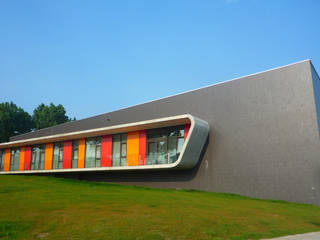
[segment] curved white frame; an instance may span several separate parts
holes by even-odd
[[[209,124],[203,120],[200,119],[189,114],[175,116],[169,117],[137,122],[106,127],[55,135],[10,142],[0,144],[0,149],[23,146],[44,143],[69,140],[111,134],[158,128],[186,124],[190,123],[190,129],[181,151],[180,155],[174,163],[166,164],[145,165],[131,166],[118,166],[89,168],[75,168],[61,169],[39,170],[9,171],[0,172],[0,174],[17,174],[40,173],[76,172],[103,171],[135,170],[166,169],[188,169],[194,167],[198,162],[209,133]]]

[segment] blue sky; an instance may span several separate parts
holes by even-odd
[[[0,102],[12,101],[30,113],[41,103],[49,104],[51,102],[64,105],[69,116],[80,119],[160,98],[249,74],[307,59],[311,59],[316,69],[320,73],[320,30],[319,23],[320,1],[280,0],[236,0],[196,1],[164,0],[158,1],[122,0],[118,1],[58,0],[1,0],[0,5]]]

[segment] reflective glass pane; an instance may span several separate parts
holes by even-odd
[[[147,130],[147,155],[149,159],[147,159],[147,164],[160,164],[173,163],[177,160],[178,156],[178,148],[180,152],[184,142],[184,126],[178,126],[174,127],[170,127],[157,129]]]
[[[166,139],[162,139],[164,140],[159,140],[157,143],[157,164],[166,164],[168,162],[167,153],[167,148]]]
[[[184,139],[184,129],[180,129],[179,131],[178,129],[178,137],[183,137]]]
[[[37,170],[40,169],[40,151],[39,147],[34,147],[35,151],[35,163],[34,167],[35,166],[34,168]]]
[[[126,143],[122,143],[121,146],[121,157],[126,157],[127,153],[127,144]]]
[[[59,153],[59,149],[60,151],[59,145],[55,144],[54,143],[53,158],[53,163],[52,168],[54,169],[58,169]]]
[[[176,157],[177,151],[177,136],[175,135],[171,135],[170,137],[169,135],[168,142],[168,151],[169,159],[169,163],[172,163],[176,161],[177,159],[177,155]]]
[[[96,154],[95,158],[96,156],[95,162],[96,160],[95,164],[95,167],[100,167],[101,165],[101,161],[100,163],[101,159],[101,138],[97,138],[96,145]]]
[[[73,145],[72,150],[73,150],[72,155],[72,168],[77,168],[78,166],[78,140],[74,140],[76,141],[73,141]]]
[[[40,145],[40,165],[39,169],[43,170],[44,168],[45,154],[45,145]]]
[[[177,149],[177,158],[178,158],[181,152],[182,148],[184,144],[184,138],[178,138]]]
[[[95,161],[96,147],[96,143],[95,138],[88,138],[86,141],[86,147],[85,162],[85,166],[86,168],[90,168],[95,167]]]
[[[14,171],[18,171],[19,167],[20,154],[20,150],[21,149],[17,148],[12,152],[14,152],[13,159],[12,170]]]
[[[58,168],[61,169],[62,169],[63,165],[63,143],[59,143],[59,159]]]
[[[148,155],[146,160],[146,164],[149,165],[155,164],[156,162],[156,143],[154,142],[149,142],[148,145]]]
[[[120,137],[121,139],[120,135],[115,135],[113,136],[112,151],[112,166],[120,166],[120,147],[121,143],[120,142]]]

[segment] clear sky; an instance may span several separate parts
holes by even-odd
[[[118,1],[60,0],[0,0],[0,102],[12,101],[30,113],[41,103],[52,103],[65,105],[68,116],[80,119],[107,112],[216,83],[250,74],[310,58],[320,74],[320,0],[220,0],[200,1],[161,0],[157,1],[123,0]]]

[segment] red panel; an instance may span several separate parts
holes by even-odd
[[[139,152],[140,158],[139,165],[145,165],[146,163],[146,130],[143,130],[139,131]]]
[[[107,136],[102,136],[101,143],[101,167],[110,167],[112,164],[112,135],[105,135]]]
[[[30,170],[31,158],[31,146],[27,146],[29,147],[25,147],[25,157],[24,166],[24,170]]]
[[[184,139],[186,140],[187,137],[190,129],[190,124],[186,124],[184,127]]]
[[[65,141],[63,145],[63,166],[64,170],[66,168],[71,168],[72,149],[72,141]]]

